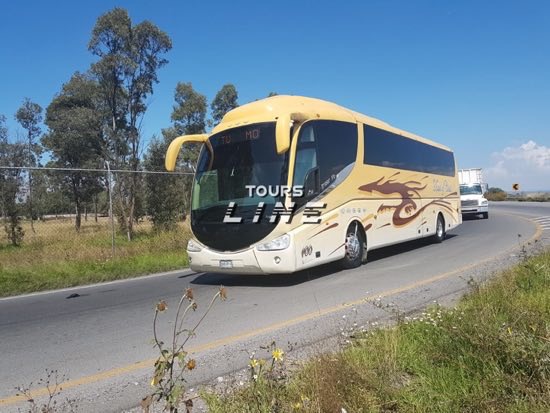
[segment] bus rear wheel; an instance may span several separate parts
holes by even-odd
[[[441,214],[438,214],[437,220],[436,223],[436,231],[432,239],[434,243],[440,243],[444,240],[446,235],[445,230],[445,222]]]
[[[348,228],[346,232],[345,247],[345,255],[341,262],[342,267],[345,269],[357,268],[362,264],[365,248],[365,237],[361,228],[360,228],[358,223],[352,223]]]

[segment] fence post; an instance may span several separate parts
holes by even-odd
[[[105,161],[106,166],[108,174],[107,175],[108,188],[109,200],[109,214],[111,225],[112,250],[112,257],[115,258],[115,228],[113,211],[112,192],[112,176],[109,161]]]

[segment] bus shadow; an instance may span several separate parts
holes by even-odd
[[[373,262],[377,261],[397,255],[424,248],[437,245],[428,239],[418,239],[378,249],[369,252],[367,266],[369,262]],[[449,241],[457,236],[457,234],[447,234],[445,240],[442,242],[445,243]]]
[[[343,270],[336,261],[292,274],[260,275],[238,274],[203,273],[191,281],[191,284],[204,285],[223,285],[229,287],[247,286],[252,287],[287,287],[301,284],[325,277],[336,276],[340,273],[344,273],[348,271],[368,271],[368,262],[373,262],[385,259],[397,255],[435,245],[426,239],[420,239],[382,248],[369,252],[367,264],[355,270]],[[446,242],[457,236],[456,234],[447,234]]]
[[[300,284],[343,271],[343,269],[339,268],[338,263],[329,263],[310,269],[303,270],[292,274],[257,275],[241,274],[231,274],[209,273],[204,273],[191,281],[192,284],[205,285],[223,285],[227,287],[245,286],[256,287],[286,287]]]
[[[463,221],[471,221],[484,220],[480,213],[479,215],[473,214],[469,214],[467,215],[463,215],[462,218]]]

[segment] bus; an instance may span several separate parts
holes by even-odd
[[[445,146],[391,126],[381,121],[326,101],[307,97],[278,95],[241,106],[227,113],[211,133],[181,136],[171,142],[166,153],[165,168],[174,172],[182,145],[193,142],[202,144],[195,171],[191,197],[190,223],[193,236],[187,245],[190,267],[193,271],[244,274],[268,274],[291,273],[337,260],[345,268],[355,268],[366,262],[368,251],[406,241],[427,237],[440,244],[448,232],[462,222],[457,171],[453,152]]]

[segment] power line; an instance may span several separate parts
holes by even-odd
[[[43,167],[16,166],[0,166],[0,169],[17,170],[33,170],[56,171],[60,171],[71,172],[75,171],[86,172],[99,172],[104,173],[108,172],[107,169],[100,169],[72,168]],[[153,174],[174,175],[194,175],[194,172],[177,172],[157,171],[137,170],[139,171],[129,170],[123,170],[111,169],[110,172],[123,173]]]

